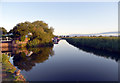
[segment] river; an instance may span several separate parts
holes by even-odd
[[[117,61],[113,58],[109,58],[107,54],[106,57],[101,55],[100,56],[90,52],[84,51],[81,49],[79,49],[71,45],[65,40],[62,40],[58,43],[60,44],[54,44],[54,46],[49,48],[33,48],[28,50],[24,49],[19,51],[17,49],[16,53],[13,54],[13,56],[10,61],[11,61],[16,68],[20,69],[22,74],[23,74],[27,81],[117,81],[118,79],[118,61]],[[29,52],[30,51],[34,52],[30,55],[32,56],[26,56]]]

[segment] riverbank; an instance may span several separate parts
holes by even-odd
[[[26,81],[23,75],[21,74],[17,75],[16,76],[14,72],[17,70],[10,62],[9,60],[10,58],[8,55],[4,54],[2,54],[2,80],[3,82],[12,81],[23,81],[21,82],[26,83]]]
[[[68,37],[70,38],[63,38],[66,39],[66,40],[68,43],[73,45],[77,47],[82,47],[80,46],[84,47],[87,47],[96,49],[106,51],[119,53],[119,48],[118,44],[119,38],[117,37]]]

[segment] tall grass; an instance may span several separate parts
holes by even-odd
[[[67,42],[75,46],[80,47],[81,46],[93,48],[101,50],[104,50],[114,52],[119,52],[119,48],[120,48],[118,45],[119,45],[119,41],[120,39],[117,37],[71,37],[69,38],[64,38],[68,41]]]

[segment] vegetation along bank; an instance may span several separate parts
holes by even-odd
[[[77,47],[82,47],[80,46],[86,47],[93,48],[97,49],[102,50],[113,52],[118,52],[116,53],[120,52],[119,49],[120,49],[119,42],[120,41],[119,37],[71,37],[67,38],[63,38],[66,39],[67,42]]]
[[[2,79],[3,83],[5,82],[6,83],[9,81],[15,81],[13,82],[18,81],[16,82],[21,81],[22,83],[26,83],[26,81],[23,75],[17,72],[18,73],[15,73],[17,69],[11,64],[9,60],[10,58],[8,55],[4,54],[1,55],[3,56],[0,56],[1,59],[2,57],[1,61],[2,59],[1,63],[2,61]]]

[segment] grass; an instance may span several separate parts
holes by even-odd
[[[16,70],[16,68],[11,64],[9,60],[10,58],[11,57],[5,54],[2,54],[2,57],[1,56],[0,58],[2,58],[2,61],[1,60],[2,64],[2,78],[3,82],[8,81],[25,81],[25,78],[21,75],[17,76],[16,77],[14,73]],[[24,78],[21,78],[22,77]]]
[[[81,46],[93,48],[97,49],[102,50],[113,52],[119,52],[120,47],[119,46],[119,41],[120,41],[119,37],[71,37],[67,38],[63,38],[66,39],[67,42],[75,46],[80,47]]]

